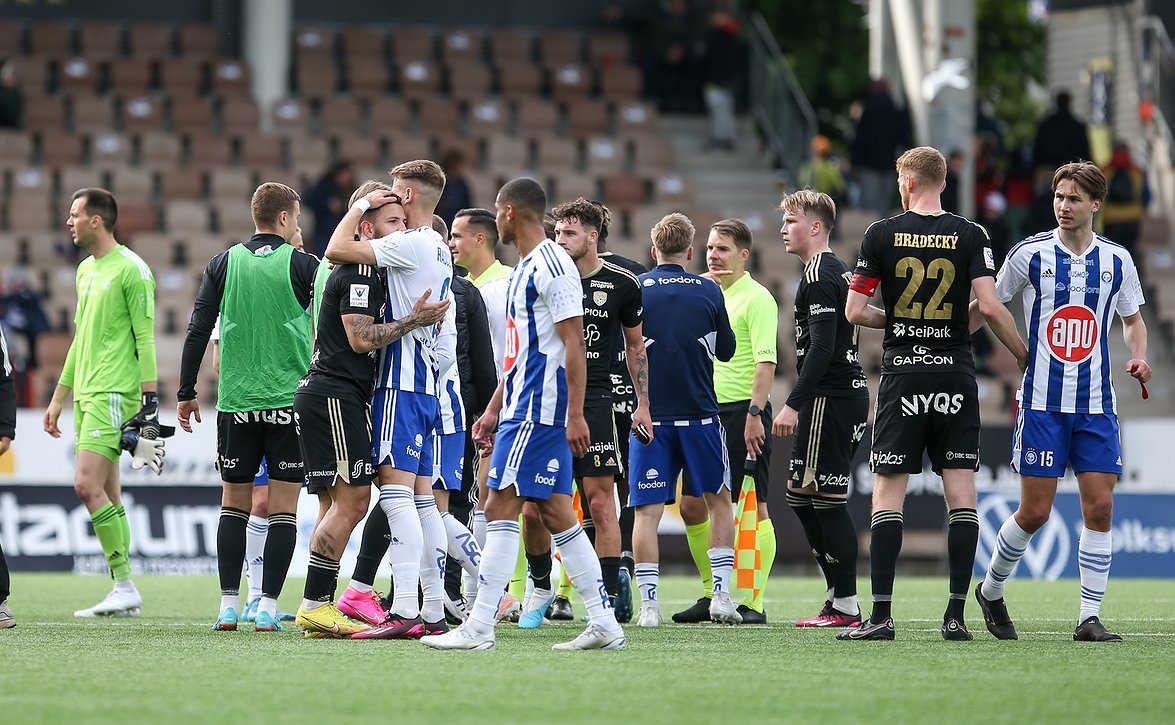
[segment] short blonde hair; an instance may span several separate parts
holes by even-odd
[[[695,226],[687,216],[681,213],[675,212],[665,216],[651,228],[651,241],[660,254],[673,257],[680,256],[692,245],[696,232]]]
[[[372,192],[378,190],[391,192],[391,187],[383,182],[375,180],[367,180],[357,188],[351,196],[347,207],[353,206],[360,199]],[[364,221],[373,221],[379,212],[379,208],[370,208],[360,217],[360,224]]]
[[[911,149],[902,154],[896,161],[896,170],[914,177],[922,187],[941,187],[946,181],[946,161],[943,155],[936,149],[926,146]]]
[[[430,160],[422,159],[405,162],[396,166],[389,171],[390,177],[404,181],[413,181],[430,191],[433,201],[438,200],[446,184],[446,175],[439,165]]]
[[[836,216],[836,206],[834,201],[828,194],[805,188],[784,196],[779,205],[779,210],[784,213],[792,213],[799,212],[816,217],[823,223],[826,232],[830,232],[835,224]]]

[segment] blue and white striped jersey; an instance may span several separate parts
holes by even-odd
[[[504,402],[500,420],[530,421],[552,426],[566,427],[568,413],[568,390],[566,378],[566,349],[555,327],[558,322],[583,315],[582,290],[579,272],[569,254],[550,239],[543,241],[515,267],[509,281],[506,299],[506,326],[503,345]]]
[[[452,268],[451,253],[441,237],[428,226],[391,233],[386,237],[370,240],[378,266],[387,270],[385,321],[393,321],[410,314],[417,300],[428,290],[432,291],[430,301],[435,302],[451,298]],[[381,350],[378,363],[376,387],[439,395],[441,376],[455,363],[455,306],[451,305],[442,324],[413,330]]]
[[[459,365],[453,365],[442,377],[439,395],[441,418],[438,434],[450,434],[465,431],[467,425],[465,408],[461,396],[459,369]]]
[[[1108,337],[1112,311],[1125,318],[1137,313],[1144,300],[1134,261],[1125,248],[1098,234],[1082,256],[1075,256],[1064,246],[1055,229],[1029,237],[1011,249],[997,278],[997,293],[1005,304],[1021,291],[1027,328],[1028,363],[1019,397],[1022,408],[1069,413],[1116,413],[1116,399],[1111,380]]]

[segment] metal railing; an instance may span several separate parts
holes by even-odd
[[[750,19],[750,77],[749,92],[752,114],[771,152],[773,163],[787,172],[794,180],[809,154],[811,137],[817,132],[816,115],[794,75],[775,38],[762,15],[756,12]]]

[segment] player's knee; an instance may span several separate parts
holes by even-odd
[[[533,530],[537,530],[533,527],[544,527],[542,516],[538,506],[530,503],[524,505],[522,513],[525,526]]]
[[[594,496],[588,504],[593,522],[615,521],[614,503],[610,493],[608,497],[600,495]]]
[[[1083,517],[1086,527],[1096,530],[1109,530],[1112,519],[1112,500],[1108,497],[1103,500],[1102,499],[1083,502],[1082,507],[1083,513]]]
[[[80,502],[90,508],[90,504],[95,503],[100,500],[104,493],[102,487],[98,486],[87,480],[75,479],[74,489]]]
[[[1051,511],[1051,505],[1044,505],[1040,506],[1022,506],[1016,515],[1016,522],[1027,533],[1034,533],[1044,526],[1049,519]]]

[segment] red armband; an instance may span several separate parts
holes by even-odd
[[[859,273],[854,274],[849,286],[850,290],[863,294],[869,297],[873,297],[880,282],[880,278],[870,277],[865,276]]]

